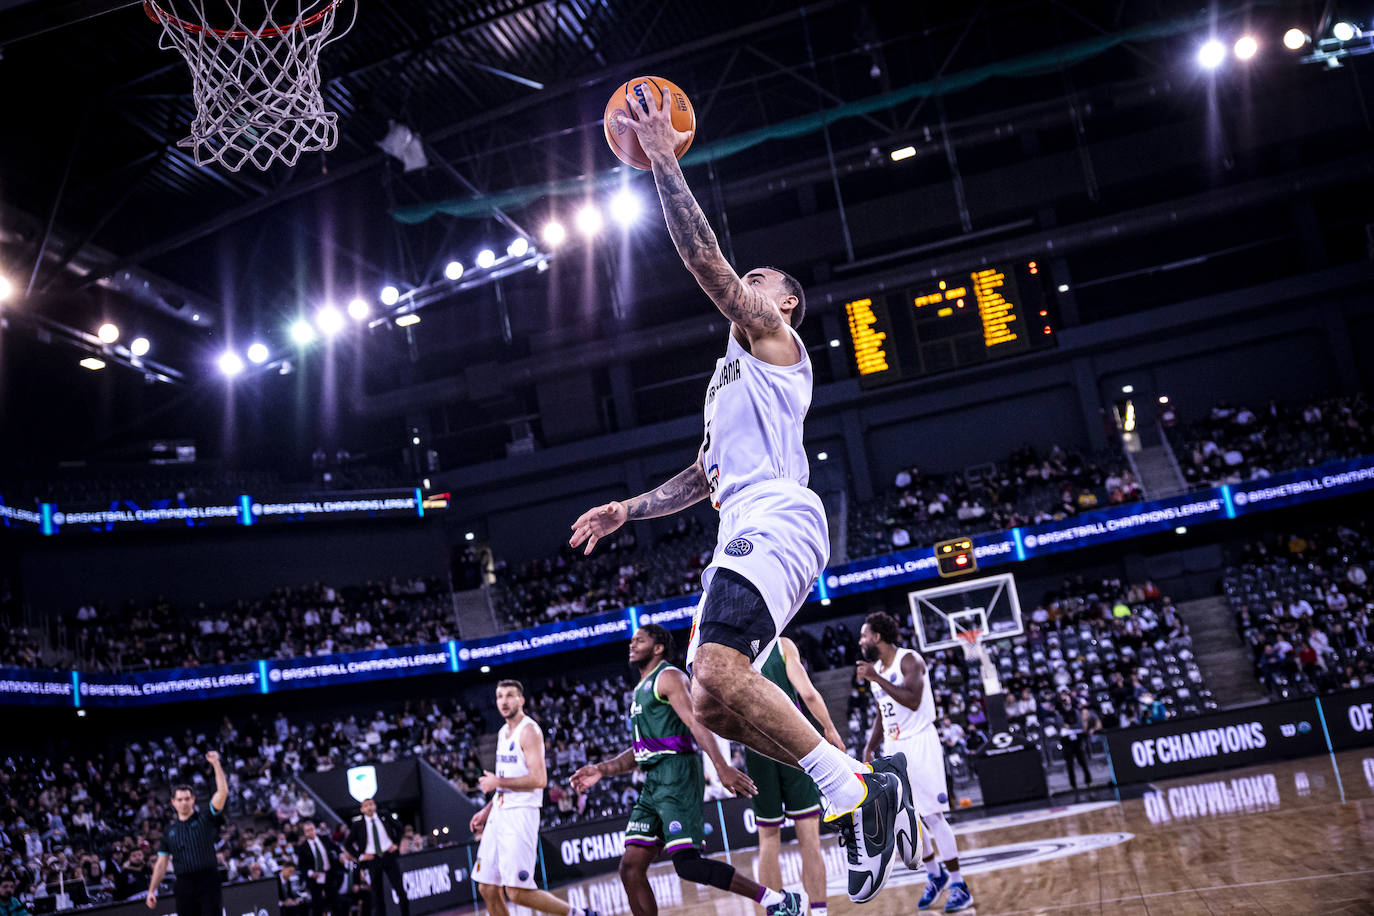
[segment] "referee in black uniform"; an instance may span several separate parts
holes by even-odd
[[[215,850],[228,793],[227,782],[217,751],[210,751],[205,755],[214,772],[215,788],[208,811],[196,807],[194,791],[188,784],[173,787],[171,803],[178,816],[164,828],[146,899],[147,907],[156,908],[158,888],[170,865],[175,864],[175,896],[177,916],[222,916],[221,884]]]

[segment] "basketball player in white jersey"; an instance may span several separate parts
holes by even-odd
[[[825,741],[781,690],[758,672],[784,627],[798,611],[829,558],[827,519],[820,498],[808,488],[809,467],[801,430],[813,394],[810,358],[796,330],[805,310],[803,290],[794,278],[775,268],[755,268],[741,278],[723,257],[714,234],[685,181],[673,148],[688,135],[676,131],[665,108],[644,103],[623,123],[635,131],[651,165],[671,237],[687,268],[730,324],[724,357],[718,360],[706,393],[704,438],[696,459],[684,471],[653,491],[591,509],[572,524],[571,546],[586,545],[586,552],[630,519],[647,519],[675,513],[708,497],[721,514],[716,551],[703,576],[704,595],[695,617],[688,652],[695,716],[712,731],[810,775],[824,796],[828,819],[837,822],[847,847],[850,899],[862,903],[875,896],[890,874],[899,831],[905,831],[903,784],[893,774],[874,770]],[[638,99],[654,98],[648,83],[636,86]]]
[[[857,663],[857,678],[869,681],[879,712],[865,749],[865,760],[873,760],[880,750],[890,757],[900,752],[905,758],[913,804],[924,826],[921,855],[926,865],[929,880],[917,907],[923,910],[932,906],[948,885],[949,895],[944,911],[957,912],[973,906],[972,896],[961,875],[955,838],[946,816],[950,809],[945,776],[943,750],[935,724],[935,704],[924,659],[914,650],[898,646],[899,628],[896,619],[882,611],[869,614],[861,630],[859,642],[863,659]],[[914,848],[907,867],[915,867]]]
[[[537,888],[534,880],[542,799],[547,780],[544,739],[538,724],[523,713],[525,698],[522,683],[507,678],[497,683],[496,705],[505,722],[498,735],[495,773],[487,771],[477,780],[481,791],[495,793],[487,805],[473,816],[469,827],[481,836],[473,874],[489,912],[496,916],[509,916],[505,900],[555,916],[597,916],[596,912],[573,907],[551,894]]]

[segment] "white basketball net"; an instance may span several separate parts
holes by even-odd
[[[264,171],[276,161],[293,167],[303,152],[332,150],[338,142],[337,114],[326,110],[322,96],[318,57],[333,29],[340,0],[144,0],[145,13],[164,27],[159,47],[178,50],[192,70],[196,111],[190,135],[177,144],[191,150],[197,166],[217,162],[234,172],[249,163]],[[351,21],[336,38],[348,33]],[[358,9],[353,0],[353,19]]]

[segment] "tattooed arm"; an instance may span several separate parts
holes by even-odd
[[[648,104],[631,107],[632,118],[621,117],[621,122],[633,129],[649,159],[671,237],[684,263],[719,310],[744,332],[755,356],[771,363],[789,365],[797,361],[798,350],[778,305],[755,289],[764,276],[754,271],[742,280],[724,258],[715,235],[687,185],[675,152],[677,144],[690,136],[673,128],[670,111],[661,102],[659,108]],[[640,97],[652,98],[647,87]]]
[[[670,154],[651,156],[654,176],[670,234],[681,258],[700,286],[723,314],[745,331],[751,341],[777,336],[791,344],[791,337],[786,332],[786,325],[776,305],[752,289],[734,271],[721,253],[716,236],[687,184],[676,155]],[[795,361],[795,348],[790,361]]]
[[[569,542],[574,549],[586,542],[584,554],[589,555],[599,540],[617,530],[628,520],[642,520],[673,514],[698,502],[709,493],[709,485],[699,456],[693,464],[657,488],[624,501],[614,501],[589,510],[570,526],[574,532]]]

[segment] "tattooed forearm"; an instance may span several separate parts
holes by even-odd
[[[783,320],[776,306],[747,289],[721,254],[718,241],[697,201],[688,187],[676,156],[655,156],[652,161],[653,172],[670,234],[681,257],[702,288],[724,314],[733,321],[753,331],[771,331],[780,326]]]
[[[672,514],[696,503],[706,496],[709,490],[705,474],[699,462],[694,464],[654,490],[629,499],[624,502],[628,519],[635,520],[654,518]]]
[[[687,185],[679,163],[675,157],[656,157],[652,163],[654,175],[671,237],[682,259],[690,266],[721,257],[717,239],[697,201]]]

